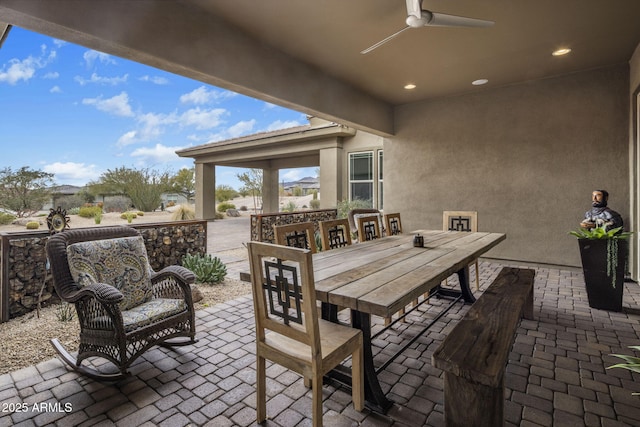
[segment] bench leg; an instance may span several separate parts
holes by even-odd
[[[444,401],[445,423],[446,427],[466,427],[470,426],[481,427],[497,427],[504,426],[504,384],[502,379],[500,385],[496,388],[470,382],[445,371],[444,384]]]

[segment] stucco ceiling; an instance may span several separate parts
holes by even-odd
[[[429,27],[407,30],[391,41],[368,54],[362,56],[361,51],[405,26],[406,9],[404,0],[326,0],[310,1],[288,0],[241,0],[227,1],[193,0],[204,12],[218,15],[258,39],[294,57],[325,70],[332,75],[385,101],[395,105],[422,99],[479,90],[470,84],[474,80],[485,77],[490,82],[484,87],[494,87],[628,61],[640,40],[640,0],[537,0],[533,1],[495,0],[424,0],[422,8],[439,12],[491,20],[496,24],[490,28],[455,28]],[[552,57],[551,52],[560,47],[571,47],[572,53],[564,57]],[[402,89],[409,81],[418,86],[411,92]]]
[[[496,21],[491,28],[454,28],[428,27],[409,30],[368,54],[362,56],[361,51],[405,26],[406,6],[403,0],[156,0],[115,1],[111,0],[0,0],[0,22],[18,26],[160,68],[305,112],[384,135],[394,134],[393,107],[425,99],[461,94],[616,64],[627,63],[640,41],[640,0],[424,0],[423,8],[438,12]],[[569,47],[573,51],[565,57],[555,57],[550,54],[559,47]],[[485,86],[472,86],[471,81],[483,78],[490,80]],[[408,82],[418,86],[410,91],[402,88]]]

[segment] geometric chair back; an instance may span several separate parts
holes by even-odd
[[[256,406],[258,424],[266,420],[266,358],[303,376],[306,385],[310,380],[312,388],[312,414],[314,426],[322,426],[322,397],[323,376],[347,358],[352,356],[352,397],[355,409],[359,411],[363,409],[364,394],[362,332],[358,329],[327,321],[318,317],[312,261],[312,255],[309,250],[253,241],[248,243],[256,332],[257,377],[256,381],[257,393]]]
[[[319,226],[322,243],[322,248],[324,251],[350,245],[352,244],[350,228],[348,220],[344,218],[335,220],[321,221],[319,222]]]
[[[443,231],[449,231],[478,232],[478,224],[477,211],[443,211]],[[479,289],[479,268],[478,259],[476,258],[474,262],[476,275],[476,289]]]
[[[380,238],[382,236],[380,228],[380,219],[379,215],[370,215],[364,216],[365,215],[357,217],[358,231],[358,238],[360,242],[368,241]]]
[[[392,213],[388,214],[385,214],[386,235],[388,236],[402,234],[402,227],[400,215],[399,213]]]
[[[312,222],[304,222],[300,223],[288,224],[278,226],[274,224],[275,244],[291,247],[294,247],[311,250],[312,253],[316,253],[317,249],[315,241],[315,229]]]
[[[475,232],[478,230],[477,211],[443,211],[443,231],[456,231]]]

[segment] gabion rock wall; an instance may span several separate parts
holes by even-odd
[[[48,275],[48,267],[45,246],[49,235],[47,231],[38,231],[34,232],[1,233],[0,260],[0,323],[37,309],[38,300],[43,302],[56,297],[53,284]],[[206,254],[207,242],[207,221],[184,221],[149,224],[134,225],[144,238],[151,266],[156,271],[170,265],[180,264],[183,256],[188,253],[194,254],[198,253]]]
[[[333,220],[337,218],[337,209],[324,209],[318,210],[261,214],[251,215],[251,240],[270,243],[275,243],[275,239],[273,225],[281,225],[305,222],[313,222],[315,227],[316,232],[319,231],[318,226],[318,221]]]

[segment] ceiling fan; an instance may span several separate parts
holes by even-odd
[[[401,33],[408,29],[415,28],[419,28],[428,26],[451,27],[488,27],[494,25],[493,21],[484,20],[459,16],[445,14],[422,9],[422,0],[406,0],[407,14],[406,22],[407,26],[386,38],[367,48],[359,53],[366,54],[379,47],[397,36]]]

